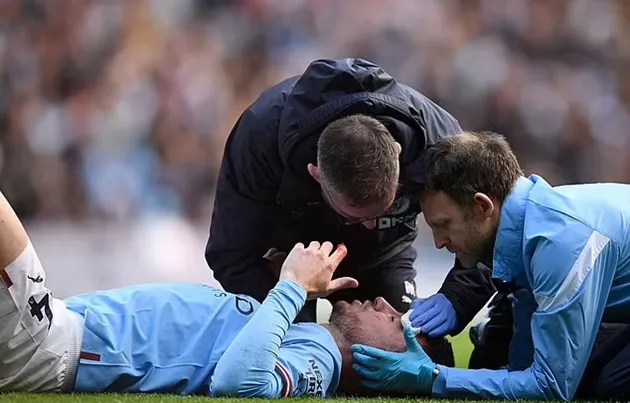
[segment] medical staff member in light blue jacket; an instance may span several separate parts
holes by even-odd
[[[603,319],[608,322],[630,323],[630,185],[607,183],[552,187],[540,176],[524,176],[516,158],[505,139],[496,133],[464,133],[439,141],[427,155],[427,188],[421,202],[425,220],[431,228],[436,246],[450,250],[463,262],[493,262],[493,280],[511,290],[515,325],[508,367],[498,370],[474,370],[449,368],[434,364],[414,340],[411,328],[405,328],[408,350],[403,353],[392,353],[361,345],[353,345],[355,368],[367,386],[375,389],[453,398],[472,398],[573,400],[589,361],[598,329]],[[611,358],[599,373],[617,382],[614,390],[605,387],[593,388],[597,397],[624,399],[628,397],[630,361]],[[628,337],[618,353],[627,355],[630,341]],[[611,385],[608,379],[599,379],[595,385]]]

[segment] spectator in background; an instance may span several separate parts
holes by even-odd
[[[353,54],[373,61],[455,114],[466,129],[490,128],[507,133],[526,169],[537,171],[555,183],[608,180],[630,181],[629,137],[624,134],[630,120],[630,39],[630,5],[622,0],[531,1],[473,0],[403,0],[384,11],[381,2],[356,0],[339,3],[333,0],[283,2],[255,0],[212,1],[186,0],[92,1],[66,1],[62,3],[37,0],[1,2],[0,57],[2,64],[0,91],[1,163],[0,184],[24,217],[106,217],[133,216],[158,209],[205,222],[225,138],[242,109],[267,87],[285,77],[300,73],[312,59]],[[113,194],[121,196],[112,204]]]

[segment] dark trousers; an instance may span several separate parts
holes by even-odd
[[[604,400],[615,400],[628,401],[630,397],[630,325],[603,324],[600,330],[596,344],[582,379],[577,395],[580,398]]]
[[[469,369],[498,369],[508,364],[509,358],[509,349],[513,334],[513,319],[511,302],[505,294],[497,294],[489,304],[488,318],[470,329],[470,339],[474,346],[469,362]]]

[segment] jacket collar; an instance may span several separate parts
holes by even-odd
[[[516,277],[524,271],[523,254],[523,247],[522,243],[527,199],[532,188],[540,178],[535,175],[528,177],[520,177],[515,184],[513,189],[508,196],[502,206],[493,255],[493,277],[501,281],[509,283],[514,282]]]

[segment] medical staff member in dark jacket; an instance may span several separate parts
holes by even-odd
[[[328,297],[331,302],[372,299],[382,295],[397,311],[405,312],[416,297],[414,261],[417,255],[412,245],[417,233],[416,219],[419,212],[418,191],[424,180],[421,158],[425,149],[442,137],[462,131],[455,118],[418,92],[397,82],[377,65],[362,59],[314,60],[301,76],[289,78],[264,92],[239,118],[228,138],[219,176],[206,258],[217,279],[228,292],[246,294],[262,301],[278,280],[276,258],[291,249],[296,242],[329,241],[335,244],[344,243],[350,252],[335,275],[355,277],[359,282],[359,288],[335,292]],[[435,333],[459,333],[494,293],[488,271],[468,270],[456,266],[449,274],[438,294],[417,303],[430,313],[423,321]],[[314,300],[301,311],[298,321],[316,321]]]

